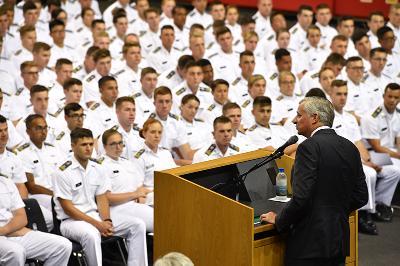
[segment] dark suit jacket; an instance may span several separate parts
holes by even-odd
[[[359,153],[353,143],[338,135],[331,129],[322,129],[299,145],[297,150],[292,178],[293,196],[291,200],[276,218],[276,226],[279,231],[289,230],[287,245],[286,256],[290,258],[302,259],[346,257],[349,253],[349,230],[348,217],[351,212],[365,205],[368,200],[368,193]]]

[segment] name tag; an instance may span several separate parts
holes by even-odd
[[[163,62],[161,63],[164,64],[165,64],[169,61],[165,61]]]
[[[338,125],[338,126],[335,127],[338,128],[342,127],[342,125]]]
[[[354,95],[354,99],[355,98],[359,97],[359,95]]]
[[[222,69],[226,68],[226,66],[221,66],[220,69]]]
[[[38,160],[34,160],[33,163],[35,163],[35,164],[39,162]]]
[[[147,170],[154,167],[154,164],[150,164],[152,165],[145,166],[146,171]]]
[[[113,173],[119,173],[119,170],[114,170]]]
[[[76,188],[81,186],[82,184],[82,182],[80,182],[76,184],[75,185]]]
[[[271,137],[269,137],[264,140],[268,141],[271,140]]]
[[[111,118],[109,118],[104,121],[108,122],[111,121]]]
[[[387,129],[387,127],[383,128],[382,127],[381,131],[386,131]]]

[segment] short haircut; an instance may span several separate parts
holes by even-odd
[[[350,20],[354,21],[354,17],[350,16],[343,16],[339,18],[338,21],[338,26],[339,26],[344,22]]]
[[[35,62],[31,61],[24,61],[20,66],[20,71],[22,72],[26,69],[24,68],[33,67],[37,67],[37,64]]]
[[[326,59],[324,63],[324,64],[329,63],[333,63],[331,64],[345,66],[346,64],[346,59],[341,55],[337,53],[331,53]]]
[[[257,23],[255,21],[255,19],[254,19],[250,16],[243,16],[243,17],[239,19],[239,23],[241,26],[245,26],[249,24],[253,24]]]
[[[164,86],[159,86],[161,87],[157,87],[154,92],[154,100],[156,99],[158,95],[162,95],[160,96],[166,95],[170,95],[172,99],[172,93],[170,89],[168,87]]]
[[[85,56],[94,56],[94,55],[100,48],[97,46],[92,46],[88,48],[86,52]]]
[[[183,55],[178,59],[178,63],[177,67],[181,70],[185,69],[186,65],[190,62],[196,60],[192,57],[194,56],[188,55]]]
[[[117,82],[116,78],[115,78],[112,76],[104,76],[100,78],[98,82],[98,87],[101,88],[105,85],[105,83],[109,81],[113,81]]]
[[[379,40],[383,40],[384,37],[387,32],[393,32],[393,31],[390,27],[386,26],[382,26],[384,27],[379,28],[377,32],[378,41]]]
[[[107,49],[101,49],[97,50],[94,54],[93,59],[96,63],[101,59],[108,57],[112,58],[111,57],[111,55],[109,50]]]
[[[166,25],[162,26],[160,33],[161,31],[161,33],[165,30],[170,30],[175,31],[174,28],[170,25]]]
[[[151,8],[149,8],[144,11],[144,15],[145,19],[147,19],[147,15],[150,13],[157,13],[155,14],[160,15],[160,11],[158,9],[150,7]]]
[[[227,111],[233,109],[240,109],[241,111],[241,108],[237,103],[233,102],[229,102],[227,103],[223,106],[223,110],[222,111],[223,115],[226,115]]]
[[[285,19],[285,15],[281,12],[277,11],[275,11],[271,13],[270,18],[270,22],[271,22],[273,21],[275,17],[279,16],[283,16]]]
[[[175,15],[177,10],[180,9],[184,9],[186,12],[187,14],[187,10],[186,7],[180,4],[177,4],[177,5],[173,7],[172,11],[172,15]]]
[[[4,116],[0,114],[0,124],[6,123],[7,121],[7,120]]]
[[[32,128],[32,126],[33,122],[37,119],[44,119],[42,120],[46,121],[44,117],[42,115],[38,114],[30,114],[25,120],[26,128],[28,129]]]
[[[254,53],[252,51],[246,50],[242,52],[241,51],[239,58],[240,59],[239,62],[242,58],[242,57],[246,56],[250,56],[254,57]]]
[[[254,31],[248,31],[250,32],[245,32],[244,36],[243,37],[244,42],[245,42],[252,38],[253,37],[257,37],[257,40],[259,40],[259,38],[258,34]]]
[[[229,124],[227,123],[231,124],[232,123],[230,119],[228,117],[224,116],[220,116],[216,118],[215,118],[213,122],[213,128],[215,129],[218,123],[219,124]]]
[[[380,11],[371,11],[373,12],[369,13],[368,18],[369,21],[371,21],[373,16],[379,16],[384,18],[384,14]]]
[[[362,61],[362,58],[358,56],[351,56],[353,57],[349,57],[346,61],[346,66],[347,66],[351,63],[355,62]]]
[[[212,93],[214,93],[215,90],[218,85],[223,85],[227,86],[228,90],[229,88],[229,84],[226,80],[222,79],[218,79],[214,80],[211,84]]]
[[[46,87],[41,85],[36,84],[35,86],[34,84],[30,90],[30,97],[33,98],[33,97],[36,93],[43,92],[47,92],[50,90]]]
[[[346,36],[339,34],[335,36],[334,36],[331,41],[331,43],[335,42],[336,41],[343,41],[348,42],[348,38]]]
[[[221,5],[225,7],[224,3],[218,0],[214,0],[216,1],[212,1],[209,5],[209,8],[210,10],[215,6]]]
[[[24,14],[29,11],[32,10],[36,10],[37,8],[34,2],[32,1],[25,1],[25,2],[22,7],[23,14]]]
[[[374,57],[376,53],[383,53],[387,54],[387,52],[384,48],[380,47],[377,47],[370,50],[370,58]]]
[[[192,94],[188,94],[184,96],[181,101],[181,105],[183,105],[187,103],[192,100],[193,100],[200,104],[200,100],[199,99],[196,95]]]
[[[253,110],[256,106],[260,107],[271,106],[272,104],[272,102],[270,98],[266,96],[259,96],[255,97],[255,98],[253,102]]]
[[[313,24],[314,25],[310,25],[307,29],[307,38],[309,34],[310,29],[311,30],[319,30],[317,31],[321,32],[321,29],[317,26]]]
[[[102,144],[105,145],[106,145],[108,140],[111,136],[116,135],[116,134],[121,136],[122,137],[121,133],[119,133],[116,129],[112,128],[108,129],[102,134]]]
[[[322,67],[318,73],[318,77],[321,78],[322,73],[328,70],[334,72],[334,70],[332,68],[328,67]]]
[[[291,76],[294,80],[296,83],[296,76],[290,71],[281,71],[280,73],[279,71],[278,83],[281,84],[281,82],[283,78],[283,77],[287,76]]]
[[[36,32],[36,30],[34,26],[29,25],[25,25],[21,27],[20,26],[19,33],[20,31],[20,36],[21,38],[25,36],[27,33],[32,32]]]
[[[82,81],[78,79],[74,78],[69,78],[71,79],[66,80],[63,85],[63,89],[65,90],[69,90],[71,87],[75,85],[82,86]]]
[[[53,19],[55,20],[50,21],[49,26],[50,34],[51,32],[52,31],[54,27],[61,26],[63,26],[65,29],[65,23],[61,20],[57,19]]]
[[[91,130],[84,128],[76,128],[70,133],[71,141],[72,143],[76,143],[79,139],[88,138],[92,138],[93,140],[93,135]]]
[[[228,33],[232,34],[230,29],[228,27],[224,26],[219,28],[218,28],[215,35],[216,35],[216,39],[218,40],[219,36],[224,35],[222,34]]]
[[[333,122],[334,118],[334,108],[331,102],[325,99],[318,97],[305,97],[299,104],[303,104],[305,112],[309,115],[317,114],[320,120],[321,124],[325,126],[332,127]]]
[[[318,4],[316,7],[316,11],[318,11],[324,9],[330,9],[330,6],[329,5],[325,3],[320,3],[322,4]]]
[[[300,5],[297,12],[298,15],[302,14],[303,11],[309,11],[313,12],[313,8],[309,5]]]
[[[186,266],[194,266],[194,264],[188,257],[181,253],[177,252],[171,252],[167,254],[160,258],[155,261],[154,266],[170,266],[174,265],[179,266],[177,265]]]
[[[202,67],[198,62],[194,61],[189,61],[185,66],[185,68],[184,68],[186,71],[190,68],[197,67],[201,68]]]
[[[143,68],[141,72],[141,78],[140,76],[141,81],[147,74],[156,74],[157,76],[157,72],[154,68],[150,67],[147,67]]]
[[[82,19],[86,14],[86,12],[92,11],[94,13],[93,9],[90,7],[85,7],[83,8],[82,9],[80,14]]]
[[[78,110],[83,110],[82,106],[78,103],[67,103],[69,104],[65,105],[64,109],[64,113],[67,117],[68,116],[73,112],[80,111]]]
[[[276,38],[274,39],[278,40],[279,36],[283,33],[288,33],[290,36],[290,33],[288,29],[279,29],[276,33]]]
[[[72,67],[73,63],[73,62],[68,59],[64,58],[61,58],[57,59],[55,66],[55,70],[60,70],[63,65],[71,65]]]
[[[257,81],[262,80],[266,81],[265,77],[263,75],[259,74],[254,74],[256,75],[253,75],[249,78],[248,83],[248,88],[251,88]]]
[[[384,91],[386,94],[387,90],[391,89],[389,90],[400,90],[400,84],[396,83],[390,83],[387,85],[386,86]]]
[[[369,38],[366,32],[364,31],[355,31],[352,37],[352,40],[355,45],[356,45],[358,41],[360,41],[365,37]]]
[[[203,59],[205,58],[198,60],[198,64],[202,67],[204,67],[210,65],[212,66],[211,62],[207,59]]]
[[[94,19],[91,24],[91,28],[93,29],[97,24],[105,24],[105,21],[102,19]]]
[[[122,8],[118,9],[116,9],[116,13],[115,11],[112,19],[113,24],[116,24],[118,21],[118,19],[123,18],[127,18],[127,15],[124,9]]]
[[[115,105],[117,110],[118,109],[119,109],[122,104],[126,102],[129,102],[133,104],[134,105],[135,105],[135,101],[133,97],[127,96],[123,96],[118,98],[117,99]]]
[[[336,79],[331,82],[331,87],[338,87],[347,86],[347,81],[339,79]]]
[[[305,97],[319,97],[325,99],[326,99],[326,96],[323,90],[319,88],[311,88],[305,95]]]
[[[127,42],[129,43],[124,43],[123,47],[122,48],[122,52],[125,56],[126,55],[129,49],[133,47],[135,47],[139,48],[140,51],[141,48],[140,43],[135,43]]]
[[[275,59],[276,61],[280,61],[284,56],[291,56],[290,52],[286,49],[282,48],[278,49],[277,49],[275,53]]]
[[[42,42],[35,42],[33,48],[32,52],[35,53],[37,53],[43,50],[44,51],[49,51],[51,50],[51,46],[46,43]]]

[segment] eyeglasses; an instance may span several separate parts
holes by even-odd
[[[86,118],[86,114],[74,114],[72,115],[67,115],[70,117],[75,120],[77,120],[82,119],[82,120]]]
[[[113,142],[107,145],[112,147],[115,148],[118,146],[122,146],[123,148],[124,144],[123,141],[119,141],[121,142]]]

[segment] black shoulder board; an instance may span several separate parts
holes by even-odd
[[[205,26],[205,30],[209,30],[212,26],[212,24],[209,24],[206,28]]]
[[[13,54],[17,56],[20,54],[21,54],[22,50],[23,49],[20,49],[18,50]]]
[[[306,52],[311,48],[308,46],[306,48],[305,47],[303,51]]]
[[[209,59],[210,59],[215,56],[219,54],[217,53],[215,53],[211,55],[210,54]]]
[[[273,33],[272,35],[271,35],[266,39],[270,41],[274,38],[274,37]]]
[[[8,32],[6,33],[12,37],[14,37],[14,35],[12,33]]]
[[[94,74],[90,76],[85,80],[88,82],[89,82],[95,78],[95,75]]]
[[[178,96],[187,90],[184,88],[179,89],[176,93],[177,96],[178,94]]]
[[[240,39],[239,39],[235,41],[234,46],[238,45],[240,43]]]
[[[270,80],[274,80],[277,76],[278,78],[278,73],[275,72],[275,73],[270,76]]]
[[[61,140],[65,134],[65,132],[63,131],[58,135],[56,136],[56,140]]]
[[[79,65],[73,69],[73,72],[76,73],[82,69],[83,67],[83,65]]]
[[[133,95],[132,96],[134,99],[142,95],[140,94],[142,93],[138,92]]]
[[[203,92],[211,92],[211,89],[207,87],[200,87],[199,90]]]
[[[176,120],[179,120],[179,116],[176,115],[172,113],[167,114],[170,115],[168,116]]]
[[[399,113],[400,113],[400,108],[396,108],[396,112]]]
[[[122,69],[118,71],[113,75],[116,76],[117,76],[125,72],[125,69]]]
[[[144,35],[148,32],[146,31],[140,31],[140,37],[144,37],[142,36]]]
[[[81,27],[77,29],[77,32],[81,32],[83,29],[83,27]]]
[[[18,147],[17,150],[19,152],[23,151],[25,149],[31,145],[28,143],[26,143],[24,144],[23,145]]]
[[[215,150],[216,146],[216,144],[211,144],[209,148],[205,151],[205,153],[207,156],[211,155],[211,153]]]
[[[232,83],[232,85],[234,85],[238,84],[238,83],[241,79],[241,77],[239,77],[235,79]]]
[[[1,89],[3,94],[10,97],[11,95],[7,92],[4,91],[0,88]]]
[[[195,15],[195,12],[193,11],[189,13],[189,16],[192,17]]]
[[[205,122],[203,119],[199,118],[194,118],[194,121],[199,122]]]
[[[141,155],[145,152],[145,149],[142,149],[138,151],[134,156],[136,159],[139,159]]]
[[[370,74],[368,74],[364,75],[364,76],[361,80],[361,82],[364,82],[368,79],[369,75]]]
[[[92,42],[88,41],[84,43],[83,44],[82,46],[84,47],[90,44]]]
[[[294,29],[291,33],[291,34],[295,34],[297,32],[298,28],[297,27],[295,28]]]
[[[54,145],[50,143],[46,142],[44,142],[44,145],[52,147],[54,147]]]
[[[240,151],[239,147],[233,144],[229,144],[229,147],[234,150],[238,152]]]
[[[173,70],[165,77],[168,79],[169,79],[175,75],[175,71]]]
[[[90,108],[90,110],[94,110],[98,108],[100,105],[99,103],[97,103],[93,104]]]
[[[376,110],[372,113],[372,117],[376,118],[382,111],[383,110],[382,107],[378,106],[380,107],[376,108]]]
[[[251,126],[248,130],[249,131],[254,131],[257,127],[256,123],[255,125]]]
[[[156,114],[155,113],[151,113],[149,117],[150,118],[155,118],[156,116]]]
[[[99,164],[102,164],[103,160],[104,162],[104,157],[101,157],[97,159],[95,158],[90,158],[88,159]]]
[[[160,46],[156,48],[153,52],[154,53],[156,53],[161,50],[161,47]]]
[[[78,19],[81,15],[80,13],[76,15],[75,15],[74,19]]]
[[[140,127],[136,124],[133,124],[132,129],[136,131],[140,131]]]
[[[22,87],[18,88],[15,94],[17,96],[19,96],[22,92],[24,89],[25,88]]]
[[[280,101],[284,98],[283,95],[279,95],[281,96],[278,96],[276,100],[279,101]]]
[[[208,109],[206,110],[211,111],[217,106],[215,104],[211,104],[208,108]]]
[[[72,164],[72,161],[67,161],[58,168],[62,171],[63,171],[67,168]]]
[[[214,42],[210,42],[208,46],[206,48],[207,50],[211,48],[214,44]],[[210,55],[210,57],[211,57],[211,56]]]
[[[317,72],[318,73],[313,73],[315,74],[311,75],[311,79],[312,77],[314,79],[319,77],[319,73]]]

